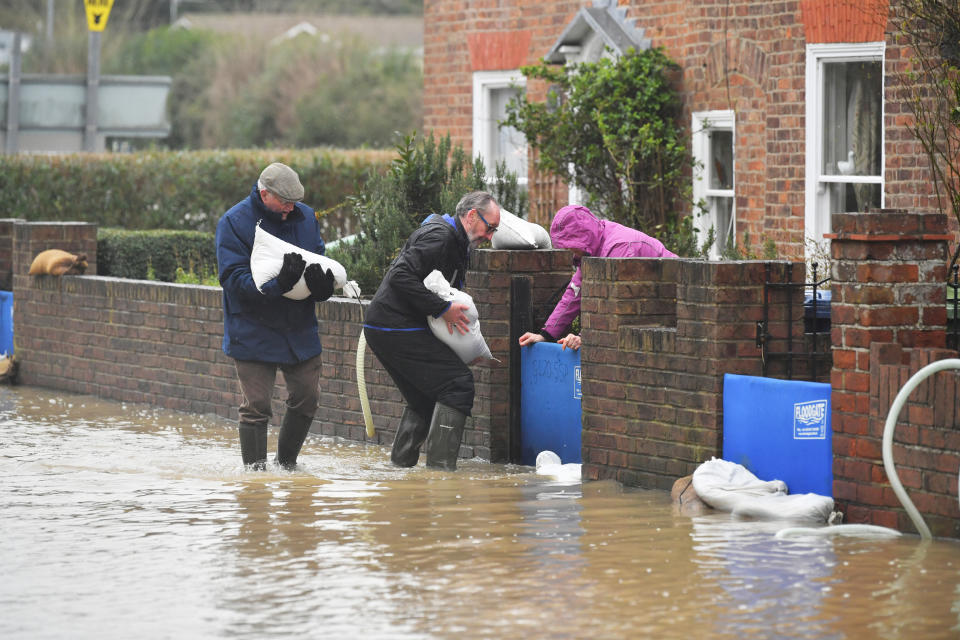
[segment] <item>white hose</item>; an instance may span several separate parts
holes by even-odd
[[[894,429],[901,410],[911,392],[926,378],[940,371],[948,369],[960,369],[960,359],[945,359],[927,365],[914,374],[901,389],[892,403],[884,428],[882,446],[882,453],[885,470],[895,493],[923,539],[928,540],[932,538],[931,532],[917,509],[906,493],[894,467],[892,450]]]
[[[883,536],[898,537],[903,534],[897,530],[881,526],[865,524],[847,524],[822,527],[790,527],[779,530],[774,537],[778,539],[800,536],[818,536],[822,537],[846,535],[851,536]]]
[[[372,438],[375,436],[375,432],[366,389],[364,367],[366,342],[363,330],[361,327],[356,357],[356,375],[361,407],[365,424],[367,437]]]

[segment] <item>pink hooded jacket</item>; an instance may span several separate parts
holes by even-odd
[[[661,242],[641,232],[614,222],[597,218],[587,207],[571,205],[560,209],[555,216],[551,225],[550,234],[554,248],[580,249],[588,256],[599,257],[678,257],[667,249]],[[582,277],[579,261],[575,261],[577,268],[561,299],[542,329],[555,339],[561,338],[579,312],[581,303],[580,292]]]

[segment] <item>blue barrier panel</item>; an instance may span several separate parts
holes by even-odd
[[[543,342],[521,348],[521,452],[523,464],[534,465],[540,451],[549,450],[557,454],[563,463],[581,463],[581,399],[580,356],[579,351],[563,350],[560,344]]]
[[[762,481],[781,480],[786,483],[790,494],[813,493],[832,497],[832,433],[830,420],[831,410],[831,388],[830,384],[725,374],[723,393],[723,459],[742,465]]]
[[[12,292],[6,291],[0,291],[0,355],[13,355],[13,296]]]

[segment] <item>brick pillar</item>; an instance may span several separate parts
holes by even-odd
[[[12,282],[13,266],[13,249],[14,239],[13,234],[14,224],[23,221],[22,219],[0,219],[0,290],[7,291],[12,291],[13,281]]]
[[[573,273],[569,252],[559,250],[515,251],[499,250],[481,250],[473,252],[465,289],[474,299],[481,321],[481,331],[492,353],[500,362],[472,367],[476,385],[473,416],[464,435],[464,446],[472,448],[475,455],[496,462],[519,462],[519,433],[515,432],[519,426],[519,398],[511,398],[511,381],[520,374],[518,337],[524,330],[538,331],[541,326],[533,326],[529,317],[518,327],[512,321],[522,309],[513,309],[517,290],[529,291],[530,304],[542,307],[558,287],[569,281]],[[515,389],[519,389],[519,380],[515,380]]]
[[[832,386],[834,473],[833,493],[839,509],[845,512],[847,522],[868,522],[897,528],[897,516],[893,511],[876,509],[880,506],[897,504],[885,475],[882,460],[882,431],[887,412],[871,421],[871,386],[876,396],[879,379],[878,365],[910,364],[912,350],[945,347],[947,255],[947,217],[939,213],[882,210],[865,213],[833,214],[831,240],[833,297],[831,311],[833,353]],[[898,375],[886,382],[902,386],[907,379]]]
[[[763,367],[756,343],[756,323],[764,317],[764,284],[769,274],[772,282],[785,283],[789,277],[802,282],[803,269],[789,269],[788,263],[740,262],[710,262],[670,259],[585,259],[582,308],[583,346],[581,352],[584,479],[611,478],[628,485],[669,490],[676,479],[691,473],[700,463],[722,454],[722,398],[724,374],[760,375]],[[768,317],[785,321],[783,305],[770,305]]]

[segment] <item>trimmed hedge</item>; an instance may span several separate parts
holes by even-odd
[[[0,218],[23,218],[29,221],[76,221],[93,222],[105,228],[191,230],[213,232],[221,213],[248,195],[263,167],[274,161],[284,162],[297,171],[305,188],[304,202],[324,215],[323,223],[325,239],[331,240],[350,233],[353,226],[347,216],[350,208],[341,205],[350,196],[359,194],[370,175],[385,172],[396,155],[394,151],[320,149],[303,150],[153,151],[126,154],[0,155]]]
[[[97,266],[99,275],[143,280],[148,279],[170,282],[176,281],[178,267],[201,278],[217,272],[215,238],[212,232],[159,230],[137,231],[111,228],[98,230],[97,247]]]

